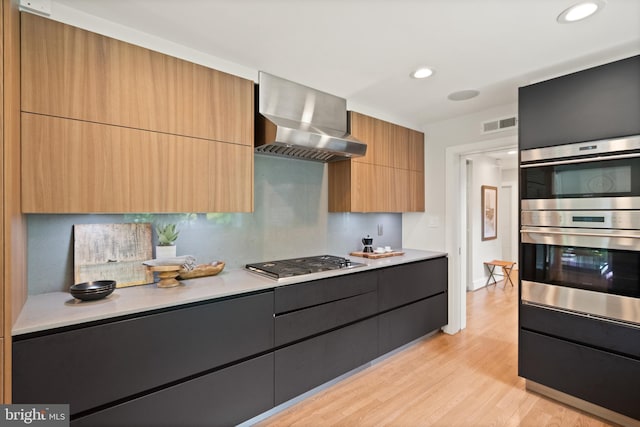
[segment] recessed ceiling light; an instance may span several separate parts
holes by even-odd
[[[574,5],[564,10],[557,18],[558,23],[573,23],[584,19],[596,13],[599,9],[603,8],[605,4],[605,0],[589,0]]]
[[[475,90],[462,90],[460,91],[454,92],[448,95],[448,99],[454,101],[458,101],[467,100],[475,97],[479,95],[479,91]]]
[[[418,79],[421,79],[426,78],[430,76],[434,73],[433,69],[426,67],[421,67],[413,72],[412,74],[411,72],[411,77]]]
[[[512,155],[517,154],[517,150],[512,150],[507,152],[508,155]]]

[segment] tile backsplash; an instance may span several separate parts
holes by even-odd
[[[140,214],[28,215],[28,279],[29,295],[57,291],[66,291],[73,282],[73,224],[144,222],[158,223],[177,222],[180,233],[177,243],[177,255],[194,255],[199,263],[221,260],[225,261],[228,268],[241,268],[247,263],[276,259],[323,254],[348,255],[349,251],[362,250],[361,238],[368,234],[374,238],[374,245],[400,248],[402,244],[402,215],[396,213],[380,214],[328,213],[328,182],[327,164],[257,155],[255,159],[254,213]],[[382,227],[383,235],[378,237],[378,224]]]

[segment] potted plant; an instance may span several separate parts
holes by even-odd
[[[176,248],[175,243],[180,233],[175,224],[171,223],[169,224],[156,226],[156,232],[158,239],[158,246],[156,246],[156,259],[165,258],[171,258],[176,257]]]

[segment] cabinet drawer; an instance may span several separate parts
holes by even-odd
[[[278,405],[330,380],[367,363],[376,357],[377,345],[377,318],[372,318],[354,324],[284,348],[275,352],[275,404]]]
[[[379,316],[379,354],[382,355],[412,341],[447,324],[448,302],[446,292],[397,309],[384,313]]]
[[[446,291],[448,286],[447,279],[447,257],[434,259],[382,269],[379,272],[379,310],[384,311]]]
[[[368,272],[354,273],[336,277],[275,288],[275,313],[278,314],[313,306],[354,296],[377,290],[377,272],[373,271]]]
[[[519,375],[536,382],[611,410],[636,419],[640,419],[640,406],[638,402],[637,388],[640,383],[640,361],[532,332],[521,330],[519,338]]]
[[[253,417],[273,407],[273,354],[271,353],[171,387],[95,413],[72,421],[71,427],[105,427],[109,426],[138,427],[153,426],[157,427],[194,426],[231,426]]]
[[[640,359],[640,328],[609,322],[536,306],[521,304],[520,309],[520,326],[525,329],[608,350],[617,353]]]
[[[42,336],[15,340],[13,347],[13,402],[18,403],[47,402],[63,402],[71,404],[70,411],[74,414],[170,383],[271,349],[273,345],[273,293],[268,292],[204,304]]]
[[[364,318],[375,314],[377,310],[377,294],[375,291],[364,294],[284,314],[275,317],[275,342],[277,346],[308,337]]]

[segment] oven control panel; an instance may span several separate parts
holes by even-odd
[[[608,229],[616,229],[635,230],[640,229],[640,211],[635,210],[619,211],[537,211],[522,211],[521,222],[522,226],[556,227],[597,228]]]

